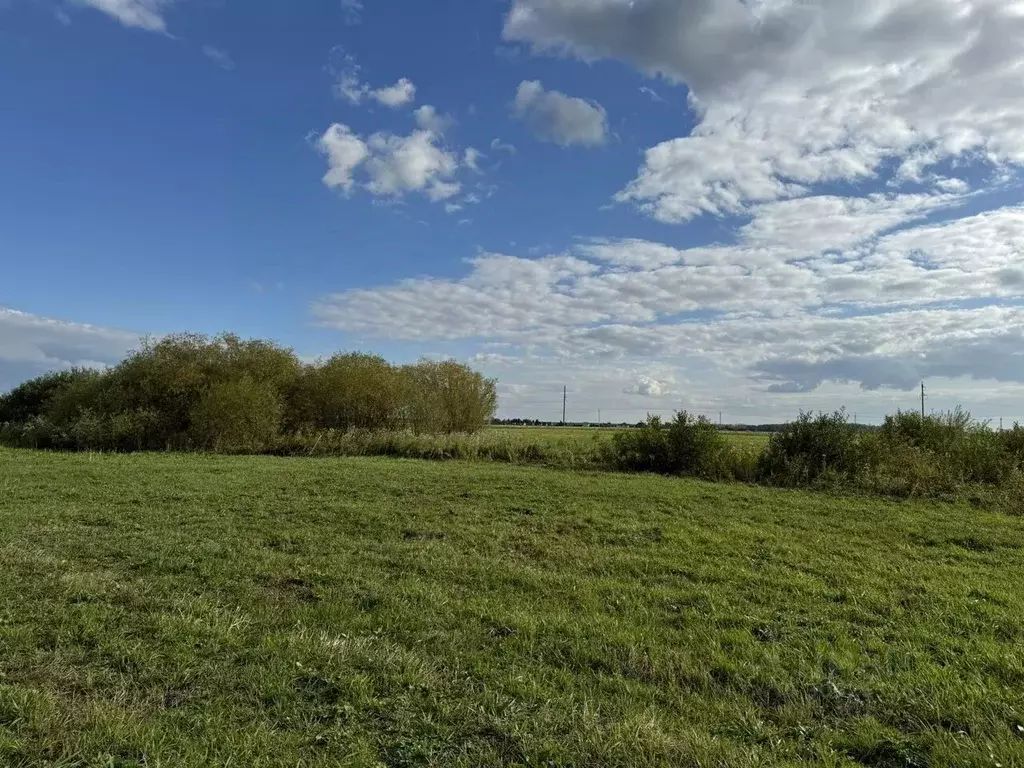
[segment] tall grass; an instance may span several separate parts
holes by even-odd
[[[432,434],[418,433],[408,430],[322,430],[308,433],[299,433],[282,437],[268,452],[276,455],[317,457],[332,456],[382,456],[446,461],[457,459],[491,461],[519,464],[533,464],[570,469],[611,469],[608,456],[600,441],[571,438],[554,441],[536,441],[529,438],[494,432]]]

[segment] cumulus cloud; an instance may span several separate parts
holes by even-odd
[[[446,181],[458,170],[458,161],[455,156],[438,145],[438,136],[430,131],[418,130],[407,136],[379,133],[370,137],[368,144],[372,155],[366,162],[366,170],[370,178],[367,188],[374,195],[399,196],[406,192],[425,190],[432,200],[443,200],[459,192],[459,184]]]
[[[55,320],[10,309],[0,308],[0,392],[6,391],[27,379],[49,371],[76,367],[100,367],[116,363],[133,347],[137,346],[139,339],[138,335],[116,330]]]
[[[436,108],[431,105],[424,105],[414,110],[414,115],[417,125],[422,129],[434,132],[440,134],[445,132],[451,125],[454,122],[450,115],[442,115],[437,112]]]
[[[416,85],[407,78],[401,78],[392,85],[376,88],[363,81],[360,74],[362,69],[351,54],[347,54],[340,46],[331,51],[334,60],[328,69],[336,79],[334,90],[335,96],[357,106],[369,100],[393,109],[404,106],[414,101],[416,93]]]
[[[1019,55],[1024,19],[1019,3],[988,0],[878,0],[868,3],[774,0],[679,3],[675,0],[601,0],[592,4],[571,0],[514,0],[503,31],[507,40],[531,42],[539,50],[567,52],[586,60],[618,58],[649,74],[687,85],[697,122],[691,134],[650,147],[637,177],[617,196],[620,201],[632,201],[661,221],[681,222],[706,212],[718,215],[742,212],[751,204],[805,195],[817,183],[874,180],[895,166],[894,181],[930,181],[934,167],[946,160],[1014,166],[1024,163],[1024,86]]]
[[[615,197],[666,223],[682,223],[707,214],[722,218],[720,242],[693,247],[634,238],[579,238],[567,249],[527,258],[499,253],[477,253],[461,277],[418,279],[326,296],[312,308],[319,323],[367,338],[381,337],[484,350],[480,365],[502,376],[504,413],[558,409],[564,379],[575,381],[586,419],[614,411],[616,394],[627,409],[686,407],[700,414],[737,407],[790,419],[800,409],[871,403],[876,416],[902,404],[923,377],[942,404],[1017,402],[1024,379],[1024,211],[1009,184],[1024,164],[1024,75],[1019,43],[1024,37],[1024,6],[1015,0],[873,0],[861,4],[822,0],[511,0],[503,36],[538,53],[623,61],[673,86],[687,86],[688,128],[646,150],[639,169]],[[511,109],[540,138],[563,145],[598,145],[609,137],[604,107],[525,80]],[[641,88],[653,101],[667,93],[653,80]],[[515,149],[495,138],[491,156]],[[453,213],[469,199],[453,195],[447,202]],[[467,154],[455,154],[462,168],[473,167]],[[643,400],[670,391],[661,403]]]
[[[603,107],[595,102],[568,96],[556,90],[546,91],[540,81],[523,81],[518,87],[512,109],[515,116],[525,122],[539,139],[563,146],[577,145],[592,146],[604,144],[607,139],[606,113]]]
[[[416,86],[408,79],[402,78],[393,85],[375,89],[360,81],[357,76],[350,72],[341,75],[335,89],[337,94],[351,103],[357,105],[369,99],[389,108],[397,108],[405,105],[415,100]]]
[[[353,172],[369,157],[370,151],[366,143],[346,125],[335,123],[318,139],[317,146],[327,159],[329,168],[323,179],[324,184],[331,188],[339,188],[346,192],[350,192],[354,186]]]
[[[461,184],[454,178],[460,166],[458,155],[440,145],[441,137],[432,131],[419,129],[406,136],[380,132],[371,135],[365,140],[354,133],[348,126],[336,122],[317,141],[317,146],[328,162],[328,170],[322,180],[327,187],[349,193],[355,188],[357,171],[364,175],[366,180],[361,186],[374,196],[397,198],[411,192],[423,193],[432,203],[452,198],[461,191]]]
[[[479,160],[486,156],[476,148],[468,147],[464,153],[463,162],[466,167],[477,173],[481,173],[482,172],[479,166]]]
[[[74,0],[79,4],[96,9],[112,17],[125,26],[156,32],[166,32],[166,22],[164,16],[164,10],[171,4],[171,0]]]
[[[392,85],[368,91],[369,97],[388,108],[397,108],[405,105],[415,100],[416,86],[406,78],[402,78]]]
[[[647,376],[640,376],[635,382],[623,389],[623,393],[645,397],[654,398],[666,397],[675,394],[671,388],[671,383]]]

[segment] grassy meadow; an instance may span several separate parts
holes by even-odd
[[[485,443],[491,442],[525,446],[540,446],[557,459],[562,454],[579,455],[594,455],[598,446],[609,443],[615,434],[631,430],[627,428],[615,427],[547,426],[517,426],[497,425],[488,427],[481,432],[478,439]],[[771,433],[759,432],[742,432],[722,431],[729,444],[747,454],[757,454],[767,446]]]
[[[729,766],[1024,766],[1024,611],[1019,585],[1024,562],[1024,519],[962,505],[887,501],[643,475],[573,472],[504,464],[365,458],[220,457],[178,453],[127,455],[0,452],[0,766]]]
[[[556,443],[560,441],[572,440],[582,442],[608,439],[618,432],[624,431],[622,427],[532,426],[517,426],[497,425],[486,428],[485,433],[537,443]],[[767,443],[771,433],[759,432],[738,432],[724,431],[723,434],[736,445],[750,446],[762,449]]]

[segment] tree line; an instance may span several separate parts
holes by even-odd
[[[490,423],[497,408],[496,383],[464,365],[450,360],[394,365],[373,354],[343,353],[311,363],[301,361],[293,350],[265,340],[244,340],[231,333],[211,338],[196,334],[179,334],[145,341],[121,363],[106,370],[78,369],[51,373],[29,380],[0,398],[0,443],[17,446],[77,450],[167,450],[272,451],[278,440],[310,436],[327,431],[376,430],[407,430],[417,433],[473,433]]]

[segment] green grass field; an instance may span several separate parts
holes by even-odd
[[[488,463],[358,459],[223,458],[181,454],[65,455],[0,451],[0,766],[729,766],[1024,766],[1024,519],[959,506],[899,503],[641,476],[572,472]]]
[[[623,428],[606,427],[512,426],[489,426],[485,433],[517,438],[542,445],[569,441],[584,442],[608,439]],[[762,449],[767,443],[770,435],[766,433],[750,432],[724,432],[725,436],[736,445],[758,450]]]

